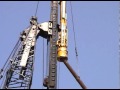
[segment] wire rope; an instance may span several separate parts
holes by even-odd
[[[35,17],[37,14],[39,4],[39,0],[37,3],[36,11],[35,12]]]
[[[75,46],[75,50],[77,62],[78,74],[79,76],[79,62],[77,49],[76,40],[75,35],[76,37],[74,25],[74,20],[73,13],[72,4],[70,0],[70,5],[71,9],[69,10],[71,10],[72,22],[73,29],[71,30],[73,30],[74,40]]]

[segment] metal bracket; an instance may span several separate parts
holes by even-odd
[[[43,31],[48,33],[48,35],[52,35],[52,22],[50,21],[46,22],[45,22],[38,24],[38,29],[42,30]]]

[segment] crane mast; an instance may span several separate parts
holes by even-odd
[[[18,48],[17,49],[14,53],[15,53],[10,59],[10,61],[7,67],[6,73],[6,77],[3,87],[3,89],[12,89],[16,88],[15,89],[19,88],[24,89],[29,89],[32,83],[33,70],[34,54],[34,48],[36,41],[37,29],[36,31],[37,23],[37,19],[34,17],[32,17],[30,22],[31,24],[30,28],[26,29],[21,35],[19,43],[20,43]]]
[[[72,68],[67,61],[68,59],[68,53],[67,49],[68,43],[68,37],[67,20],[66,5],[66,1],[51,1],[51,10],[50,21],[45,22],[41,23],[38,23],[37,18],[36,16],[32,16],[30,20],[30,26],[22,32],[19,39],[17,44],[16,45],[15,49],[10,56],[8,60],[8,64],[6,66],[5,64],[5,69],[2,69],[0,73],[1,73],[4,71],[3,75],[4,79],[3,81],[4,81],[1,88],[4,89],[30,89],[32,84],[32,80],[34,68],[34,64],[35,50],[36,42],[39,36],[40,36],[46,39],[47,40],[48,54],[47,59],[48,57],[49,64],[47,69],[49,69],[48,74],[44,79],[43,84],[44,87],[47,87],[47,89],[57,89],[57,61],[62,62],[65,64],[68,69],[72,74],[79,84],[83,89],[86,89],[86,87],[82,81],[81,82],[80,78],[75,72]],[[60,6],[60,26],[58,23],[58,3]]]
[[[44,83],[45,81],[44,86],[45,86],[49,89],[56,89],[57,87],[57,49],[56,44],[58,36],[57,37],[58,31],[58,1],[51,1],[51,12],[50,19],[52,22],[52,36],[50,36],[50,41],[49,39],[50,44],[49,49],[50,50],[49,55],[49,73],[48,78],[47,76],[45,80]]]

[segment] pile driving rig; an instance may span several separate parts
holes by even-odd
[[[1,89],[30,89],[32,84],[33,71],[34,69],[33,67],[34,63],[34,59],[35,55],[34,54],[35,50],[35,46],[38,38],[40,36],[46,39],[47,41],[47,46],[49,49],[48,55],[49,63],[49,68],[48,76],[45,78],[44,79],[43,86],[47,87],[47,89],[57,89],[57,59],[59,62],[63,62],[75,78],[76,80],[83,89],[86,89],[86,87],[82,81],[81,82],[80,78],[75,72],[72,68],[67,61],[68,59],[68,54],[67,47],[68,37],[67,22],[66,5],[66,1],[59,1],[61,2],[55,1],[51,1],[51,12],[50,21],[46,22],[40,23],[37,22],[37,18],[36,16],[32,16],[32,17],[30,20],[30,26],[22,32],[18,41],[14,48],[5,65],[3,69],[2,68],[0,72],[1,74],[1,78],[4,78],[3,83],[1,87]],[[58,23],[58,5],[60,5],[60,26]]]

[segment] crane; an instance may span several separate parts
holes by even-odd
[[[33,68],[35,57],[35,48],[37,40],[39,36],[45,38],[47,41],[47,46],[49,49],[48,55],[49,63],[49,68],[48,76],[45,78],[44,79],[43,86],[47,87],[47,89],[57,89],[57,61],[62,62],[65,64],[68,69],[72,74],[76,80],[83,89],[85,89],[87,88],[84,84],[80,79],[80,78],[72,68],[68,62],[68,55],[67,46],[68,39],[67,20],[66,5],[66,1],[51,1],[51,10],[50,21],[45,22],[41,23],[38,23],[37,18],[36,16],[32,16],[30,20],[30,26],[27,28],[21,33],[18,41],[5,64],[3,69],[1,69],[0,73],[2,74],[0,78],[4,78],[3,83],[1,87],[3,89],[30,89],[32,84],[32,80],[34,67]],[[58,22],[58,5],[60,5],[60,25]]]

